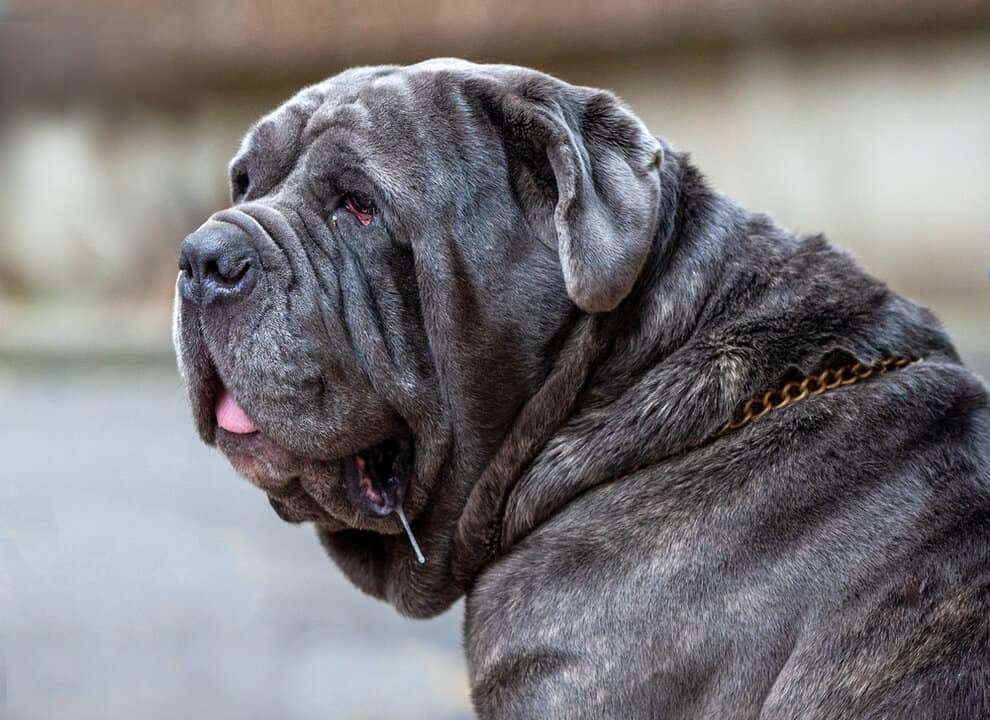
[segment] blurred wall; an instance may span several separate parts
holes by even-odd
[[[794,3],[790,13],[771,13],[774,3],[722,4],[715,2],[618,5],[607,21],[582,4],[550,3],[525,15],[470,3],[440,11],[422,2],[404,33],[405,15],[339,4],[345,28],[306,22],[317,5],[300,0],[267,17],[264,3],[222,3],[132,4],[148,13],[122,12],[120,2],[93,2],[86,13],[54,2],[45,14],[4,24],[9,101],[0,126],[0,298],[6,320],[0,334],[0,350],[168,350],[167,329],[180,239],[226,202],[226,164],[250,122],[302,85],[333,73],[351,62],[411,61],[450,50],[474,59],[530,63],[575,83],[608,87],[624,97],[655,132],[690,152],[718,189],[802,232],[825,232],[897,289],[941,310],[967,338],[988,312],[987,277],[990,252],[990,14],[974,3],[878,4],[867,11],[853,4]],[[554,22],[571,34],[553,35]]]

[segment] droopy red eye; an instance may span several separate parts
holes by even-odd
[[[374,215],[374,207],[371,202],[353,194],[349,194],[344,197],[344,207],[364,226],[369,225]]]

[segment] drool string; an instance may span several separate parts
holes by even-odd
[[[426,560],[415,538],[405,515],[401,504],[396,507],[395,513],[396,512],[405,531],[409,539],[416,556],[417,560],[420,564],[425,564]]]

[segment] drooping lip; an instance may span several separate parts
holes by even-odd
[[[397,412],[383,434],[370,438],[368,445],[343,455],[313,456],[285,446],[268,433],[263,412],[249,403],[242,403],[221,376],[211,355],[202,344],[204,339],[200,335],[186,339],[195,345],[183,345],[185,379],[199,434],[205,443],[220,450],[238,473],[266,492],[281,517],[290,522],[315,522],[325,529],[333,531],[357,528],[392,534],[401,531],[400,523],[392,518],[385,520],[405,499],[415,481],[417,457],[413,431]],[[357,460],[360,456],[378,454],[386,443],[402,443],[402,464],[397,471],[371,482],[361,475]],[[368,522],[357,520],[362,515]],[[291,428],[279,428],[283,433]]]
[[[265,434],[222,382],[219,382],[214,404],[214,439],[235,469],[258,487],[277,497],[291,489],[295,492],[305,492],[299,476],[319,465],[337,465],[349,503],[366,517],[380,519],[392,514],[403,502],[414,474],[415,448],[411,431],[388,437],[347,456],[334,460],[323,461],[294,455]],[[329,510],[315,498],[311,498],[326,514]]]

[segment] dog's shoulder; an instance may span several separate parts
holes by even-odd
[[[854,715],[870,701],[908,702],[911,684],[923,677],[947,691],[963,693],[990,664],[990,573],[984,561],[990,552],[990,407],[984,384],[955,361],[937,358],[781,411],[710,445],[601,484],[569,502],[478,578],[467,604],[467,646],[478,707],[514,708],[517,717],[534,707],[608,708],[632,718],[687,708],[714,716],[743,716],[761,709],[805,707],[811,717],[829,707]]]

